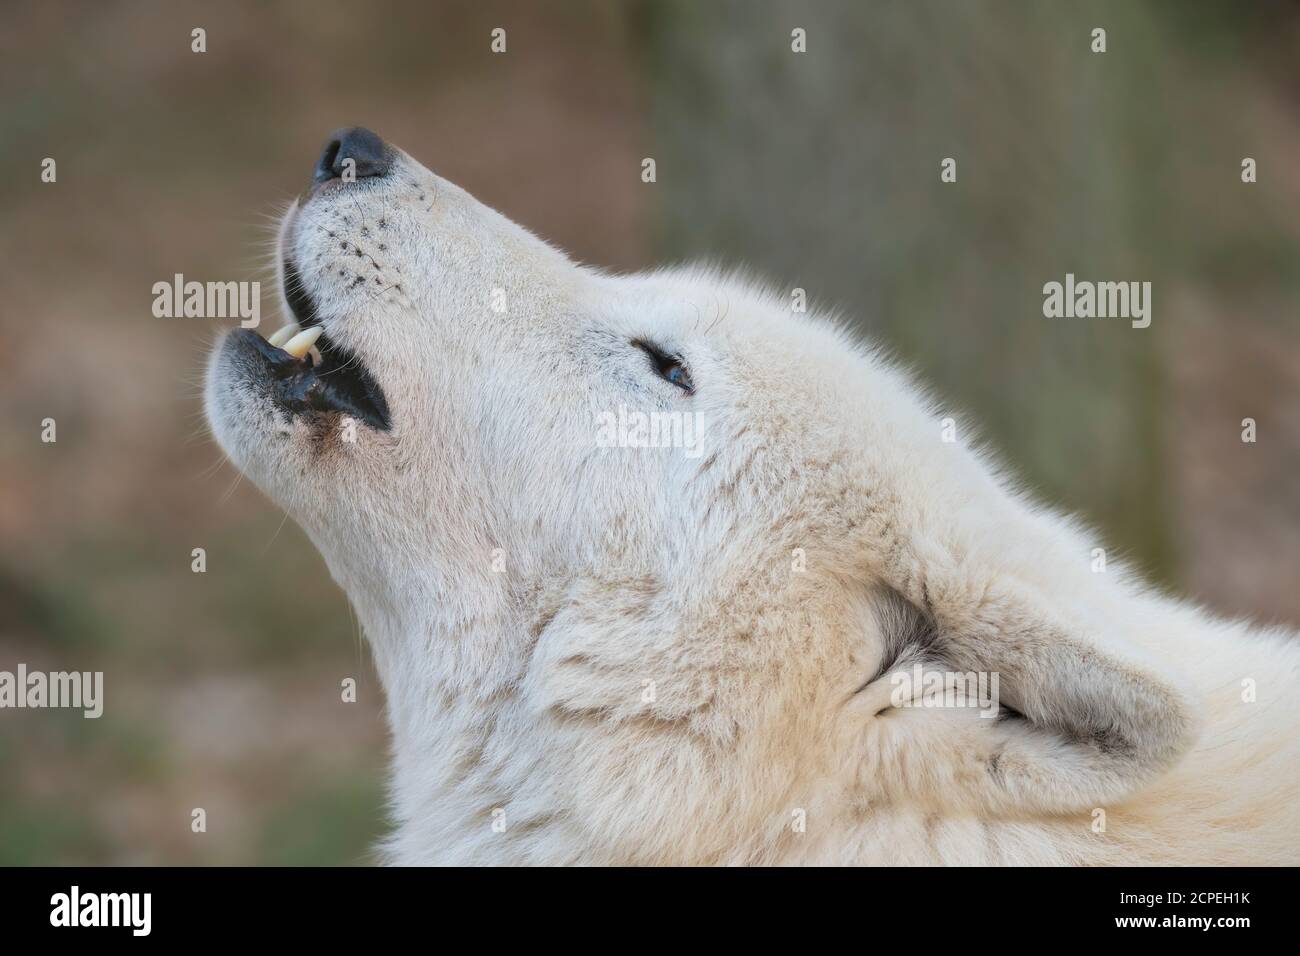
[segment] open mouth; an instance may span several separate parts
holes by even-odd
[[[332,340],[316,322],[316,307],[292,261],[284,261],[285,294],[297,324],[277,333],[268,341],[253,333],[248,345],[266,362],[274,396],[289,411],[341,412],[380,430],[390,430],[391,422],[387,401],[375,378],[354,353]]]

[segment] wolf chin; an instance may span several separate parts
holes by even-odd
[[[1022,494],[904,372],[823,316],[792,313],[785,298],[734,276],[690,268],[616,277],[578,264],[364,129],[332,135],[305,198],[286,214],[280,239],[281,285],[294,325],[270,341],[238,329],[219,340],[207,371],[206,408],[214,433],[233,463],[305,528],[362,619],[385,690],[394,748],[391,790],[395,829],[382,851],[393,864],[1300,864],[1300,651],[1291,632],[1226,621],[1152,591],[1117,563],[1093,573],[1094,534]],[[894,675],[922,670],[998,675],[997,718],[973,707],[896,706]],[[599,440],[597,423],[622,408],[707,421],[695,449]]]

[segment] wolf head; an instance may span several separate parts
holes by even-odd
[[[1177,757],[1192,737],[1191,703],[1177,682],[1141,651],[1141,623],[1123,583],[1090,573],[1087,543],[1068,525],[1021,502],[970,449],[961,425],[928,405],[904,375],[793,297],[702,270],[615,277],[578,264],[363,129],[331,136],[308,198],[285,216],[279,247],[285,304],[300,327],[323,329],[314,353],[298,358],[244,330],[225,336],[212,355],[207,389],[208,418],[229,458],[307,530],[363,617],[385,685],[396,738],[398,818],[419,831],[398,854],[520,859],[751,860],[780,858],[801,837],[791,818],[865,819],[880,802],[1001,813],[1077,811],[1131,792]],[[995,677],[1000,700],[932,706],[911,676],[919,672]],[[511,822],[495,831],[494,810]]]

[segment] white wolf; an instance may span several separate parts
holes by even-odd
[[[1300,649],[1290,633],[1222,621],[1149,591],[1116,564],[1094,572],[1094,536],[1020,495],[903,373],[822,317],[793,314],[786,300],[738,280],[694,269],[615,277],[581,266],[363,129],[332,137],[308,199],[288,212],[280,240],[286,301],[305,334],[229,333],[213,352],[207,384],[207,415],[230,459],[306,528],[362,618],[384,686],[394,742],[392,862],[592,864],[1023,864],[1300,863]],[[914,668],[996,675],[1002,708],[994,720],[972,707],[897,707],[898,680]],[[643,416],[691,416],[695,444],[601,439],[602,426],[631,410]]]

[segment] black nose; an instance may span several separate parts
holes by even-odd
[[[391,165],[390,150],[379,136],[361,126],[337,130],[328,138],[314,173],[314,182],[318,184],[336,178],[344,178],[349,166],[349,159],[353,165],[352,171],[357,179],[387,175]]]

